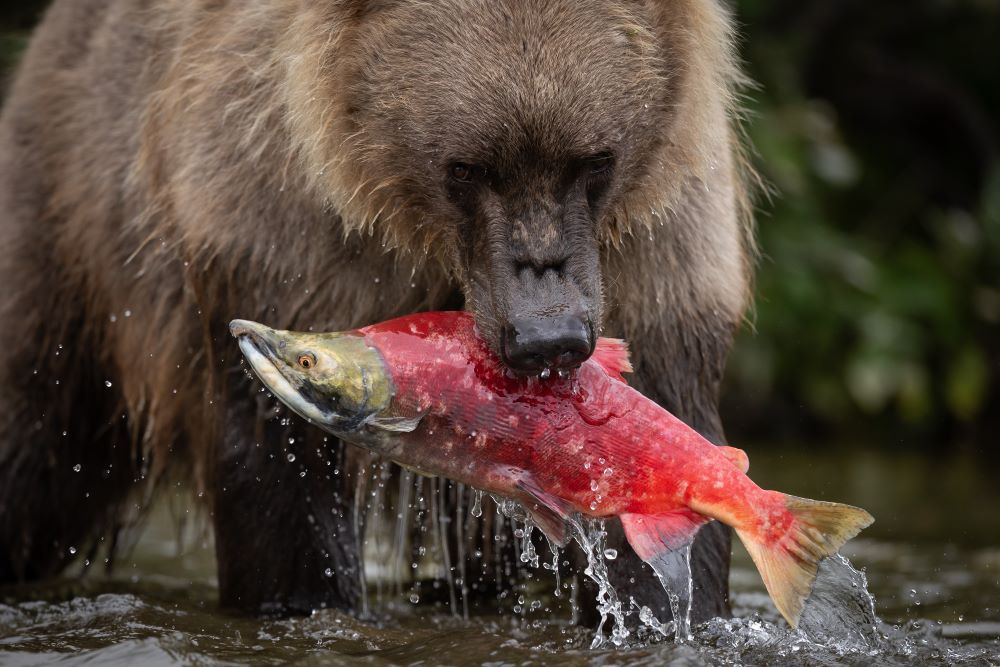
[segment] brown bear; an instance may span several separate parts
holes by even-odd
[[[724,441],[716,403],[725,360],[748,301],[752,249],[732,92],[741,78],[733,59],[731,21],[719,0],[56,0],[31,42],[3,110],[0,141],[0,582],[46,577],[111,540],[146,507],[150,492],[167,481],[192,480],[214,523],[221,603],[252,611],[298,612],[322,606],[354,608],[359,601],[355,485],[341,469],[346,452],[298,420],[274,419],[273,404],[248,378],[225,324],[238,316],[284,328],[345,329],[424,309],[465,308],[513,373],[572,368],[590,355],[598,334],[623,336],[633,344],[635,385],[717,443]],[[715,525],[702,531],[694,550],[695,619],[727,613],[729,535]],[[612,570],[621,590],[668,616],[666,599],[649,569],[626,553]]]

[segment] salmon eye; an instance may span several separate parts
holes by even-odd
[[[298,364],[304,369],[308,370],[314,368],[316,364],[316,360],[314,356],[310,354],[303,354],[298,357]]]

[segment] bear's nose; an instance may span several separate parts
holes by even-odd
[[[522,373],[538,373],[545,369],[572,368],[578,366],[592,354],[594,346],[592,328],[584,317],[576,315],[553,317],[524,317],[512,319],[505,330],[502,345],[503,360],[510,369]]]

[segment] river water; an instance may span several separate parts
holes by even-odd
[[[181,491],[159,504],[137,544],[109,578],[92,568],[84,577],[69,575],[55,582],[0,589],[0,665],[353,665],[721,665],[744,664],[825,665],[1000,664],[1000,485],[996,481],[998,466],[970,453],[934,459],[905,452],[798,448],[785,451],[751,447],[751,475],[763,486],[813,498],[845,501],[866,507],[878,522],[841,552],[865,575],[874,603],[875,618],[861,578],[840,561],[828,561],[818,595],[845,599],[811,606],[799,631],[791,632],[777,616],[745,551],[736,547],[731,582],[735,617],[692,626],[692,639],[679,644],[654,632],[632,633],[624,647],[591,648],[596,628],[572,623],[573,575],[560,567],[560,597],[552,595],[555,584],[543,545],[536,554],[542,565],[500,603],[464,609],[425,581],[420,593],[377,584],[379,567],[370,563],[369,612],[364,621],[329,609],[306,618],[256,619],[225,613],[216,608],[213,549],[200,521],[188,521],[178,544],[178,516],[194,515]]]

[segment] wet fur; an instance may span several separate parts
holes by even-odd
[[[361,1],[59,0],[33,38],[0,122],[0,514],[0,582],[54,575],[87,545],[115,534],[158,479],[188,478],[205,497],[215,525],[222,602],[249,610],[295,611],[322,605],[354,607],[358,597],[352,481],[329,474],[329,459],[345,468],[344,454],[298,422],[283,427],[243,371],[225,323],[238,316],[285,328],[339,330],[422,309],[469,307],[488,341],[498,340],[503,304],[517,297],[478,270],[477,253],[543,244],[552,229],[530,224],[502,239],[463,239],[462,217],[438,182],[447,155],[418,163],[434,147],[506,120],[497,110],[543,101],[581,115],[566,127],[555,114],[538,131],[555,139],[593,122],[635,143],[605,195],[594,246],[572,238],[564,252],[597,253],[595,322],[633,343],[634,384],[718,443],[724,441],[716,404],[727,353],[748,301],[752,248],[732,93],[739,82],[728,16],[716,0],[419,3],[408,0]],[[600,72],[581,71],[583,99],[562,100],[559,81],[542,82],[530,97],[504,82],[507,48],[535,49],[539,71],[551,71],[580,45],[580,37],[624,45],[637,65],[625,72],[594,54],[580,57]],[[727,611],[728,533],[711,528],[697,545],[699,617]],[[603,109],[622,97],[651,105],[628,116],[602,117]],[[307,443],[296,465],[286,463],[283,449],[290,436]],[[489,51],[492,61],[466,58],[461,45],[471,40]],[[633,560],[637,591],[658,588]],[[514,143],[492,147],[501,162],[518,159]],[[430,36],[406,34],[405,26],[433,26]],[[437,87],[448,97],[410,95],[411,91]],[[379,63],[395,62],[388,89]],[[419,21],[428,10],[456,20]],[[447,87],[466,80],[483,80],[483,87]],[[446,65],[429,70],[426,58],[442,58]],[[506,24],[498,41],[487,28]]]

